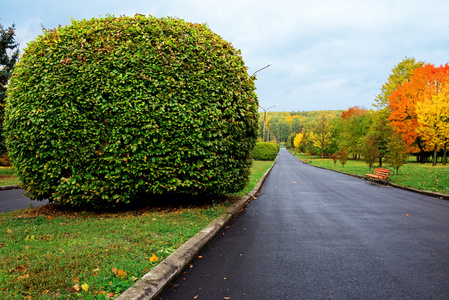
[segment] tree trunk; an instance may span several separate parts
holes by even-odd
[[[379,156],[379,166],[381,169],[382,165],[382,156]]]
[[[432,166],[436,166],[437,162],[437,146],[435,146],[434,151],[433,157]]]
[[[447,163],[447,154],[446,156],[447,148],[447,144],[448,143],[444,144],[443,159],[443,165],[444,167]]]

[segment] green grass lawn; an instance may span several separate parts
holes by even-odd
[[[20,183],[19,182],[17,178],[16,178],[14,174],[14,170],[10,167],[0,167],[0,186],[12,185],[16,185]]]
[[[0,299],[104,299],[108,296],[116,296],[124,291],[177,248],[202,229],[212,220],[223,213],[235,198],[250,191],[273,163],[255,161],[247,189],[241,193],[228,197],[220,202],[186,206],[177,206],[173,205],[143,208],[135,210],[105,213],[67,210],[52,205],[0,214]]]
[[[449,194],[449,165],[444,166],[440,164],[434,167],[429,163],[423,164],[411,161],[410,161],[399,169],[399,174],[396,174],[396,170],[386,163],[382,166],[392,170],[390,177],[391,182],[406,187],[411,187],[416,189],[436,192],[445,194]],[[371,173],[367,164],[362,160],[348,160],[344,167],[343,167],[339,161],[335,165],[332,159],[322,159],[318,157],[307,158],[306,154],[299,153],[295,153],[296,156],[302,160],[305,160],[312,165],[340,171],[346,173],[359,175],[363,176],[368,173]]]

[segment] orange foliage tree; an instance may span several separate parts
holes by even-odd
[[[427,103],[426,99],[430,99],[441,91],[444,85],[449,79],[449,64],[444,65],[437,67],[431,64],[426,64],[414,70],[413,74],[408,81],[403,82],[389,97],[389,105],[391,112],[389,118],[391,126],[395,129],[396,133],[402,137],[410,152],[416,153],[420,151],[431,150],[422,139],[417,129],[419,125],[416,110],[416,103],[421,102]]]

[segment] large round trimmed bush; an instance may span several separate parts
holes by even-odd
[[[20,181],[28,196],[39,200],[48,198],[56,203],[102,207],[117,203],[128,203],[138,195],[149,193],[225,194],[241,190],[247,182],[251,160],[250,153],[255,144],[257,132],[257,99],[253,80],[249,76],[239,51],[204,25],[189,23],[179,19],[146,17],[137,15],[133,17],[114,17],[77,21],[68,26],[46,31],[27,47],[13,74],[8,91],[5,125],[8,150]]]
[[[275,143],[265,142],[258,142],[254,148],[252,152],[252,155],[253,159],[258,160],[267,161],[265,160],[271,161],[275,160],[280,149],[279,145]]]

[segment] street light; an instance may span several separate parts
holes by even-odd
[[[263,142],[265,142],[265,132],[266,118],[266,114],[267,110],[276,106],[277,106],[277,104],[275,105],[270,107],[266,109],[259,105],[259,107],[263,109],[264,111],[264,118],[263,123],[264,121],[263,128]],[[273,63],[269,63],[268,65],[254,72],[250,77],[251,78],[255,76],[255,74],[271,66],[272,64]]]
[[[266,112],[271,108],[273,108],[277,106],[278,104],[275,105],[270,107],[269,107],[266,109],[259,105],[259,107],[263,109],[264,111],[264,116],[263,123],[264,121],[263,128],[263,142],[265,142],[265,133],[266,117]]]
[[[273,64],[271,63],[266,66],[260,69],[253,73],[250,77],[252,77],[257,73],[260,71],[265,69],[271,66]]]

